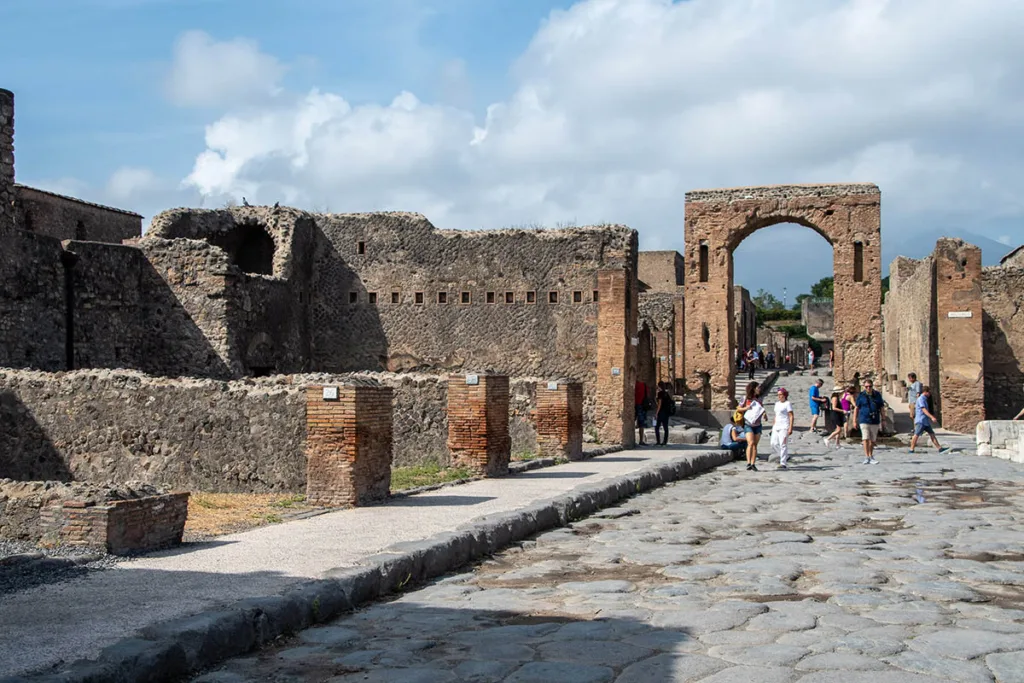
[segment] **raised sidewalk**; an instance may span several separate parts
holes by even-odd
[[[636,449],[497,479],[487,479],[398,499],[382,506],[346,510],[232,535],[120,563],[114,568],[0,597],[0,679],[48,669],[64,673],[57,680],[169,680],[244,651],[286,632],[318,623],[385,593],[446,572],[531,535],[581,517],[633,495],[728,462],[731,458],[708,445]]]

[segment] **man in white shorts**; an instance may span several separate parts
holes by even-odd
[[[855,419],[861,431],[865,458],[862,464],[879,464],[873,457],[874,450],[882,424],[885,404],[882,395],[873,389],[873,382],[869,379],[864,382],[864,389],[856,398]]]

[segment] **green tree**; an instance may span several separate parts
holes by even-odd
[[[833,298],[834,294],[834,279],[832,276],[823,278],[817,283],[811,287],[811,296],[817,298]]]
[[[763,311],[781,309],[783,308],[782,302],[772,294],[763,289],[759,289],[756,295],[751,298],[756,308]]]
[[[808,294],[800,294],[796,296],[796,300],[792,308],[793,311],[801,311],[802,305],[803,300],[812,297]]]

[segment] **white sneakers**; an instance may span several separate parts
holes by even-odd
[[[873,457],[868,459],[867,458],[861,463],[863,464],[870,464],[874,465],[878,464],[878,461],[876,460]]]

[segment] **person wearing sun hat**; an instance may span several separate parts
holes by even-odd
[[[789,399],[789,391],[784,387],[778,387],[777,392],[777,400],[774,407],[775,416],[770,439],[771,449],[779,455],[779,469],[788,469],[787,465],[789,457],[788,441],[792,433],[795,420],[792,405]]]

